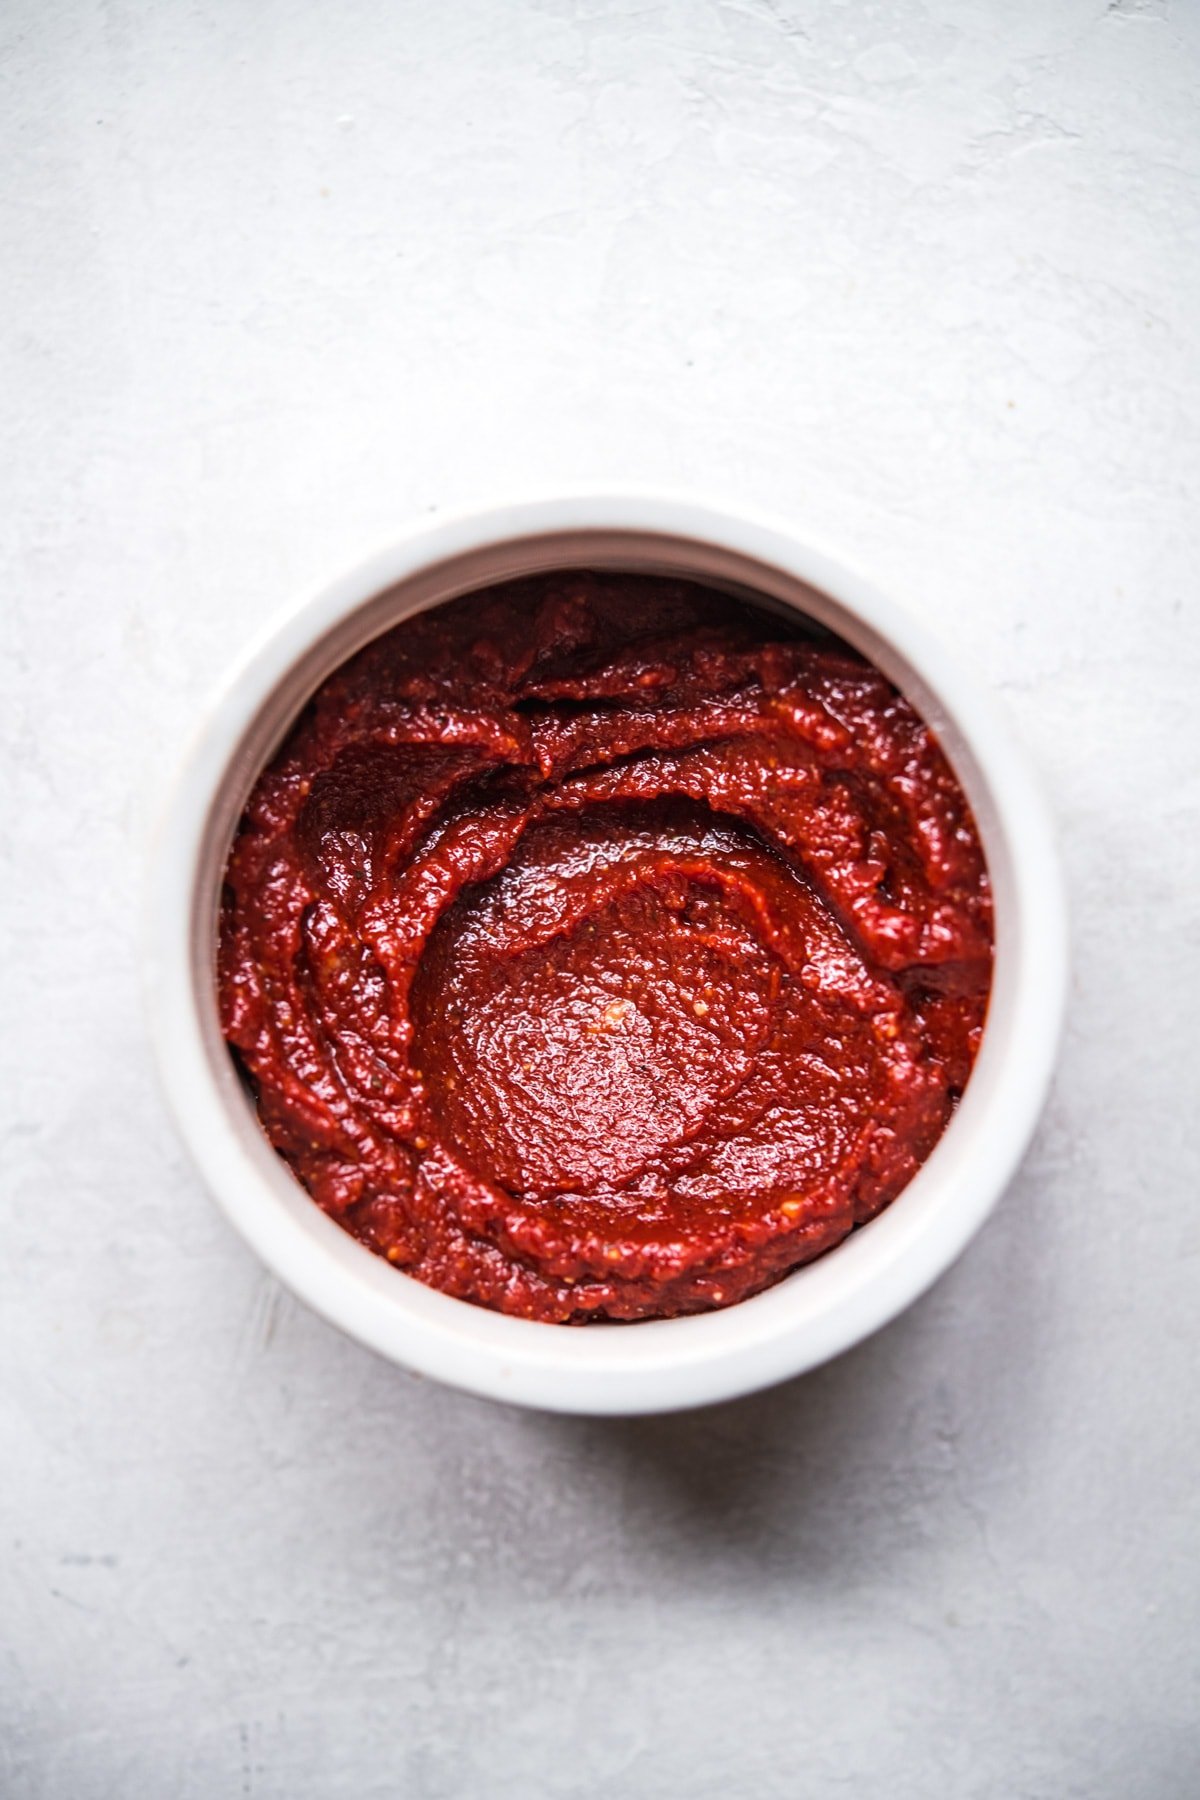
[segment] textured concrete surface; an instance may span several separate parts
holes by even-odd
[[[1188,0],[503,0],[153,4],[9,0],[0,16],[3,255],[3,599],[4,1235],[0,1282],[0,1790],[6,1798],[616,1796],[653,1800],[888,1794],[890,1800],[1175,1800],[1198,1792],[1197,978],[1200,407],[1200,7]],[[135,930],[148,819],[202,697],[259,620],[421,513],[553,480],[630,477],[686,484],[804,520],[945,632],[1003,691],[1061,814],[1078,934],[1071,1024],[1055,1095],[1035,1149],[993,1223],[931,1296],[879,1338],[813,1377],[745,1403],[663,1421],[593,1424],[511,1412],[421,1384],[341,1340],[266,1280],[202,1195],[158,1106],[141,1027]]]

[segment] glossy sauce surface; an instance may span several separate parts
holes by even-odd
[[[318,1203],[373,1250],[428,1284],[483,1305],[546,1322],[662,1317],[734,1303],[831,1247],[897,1196],[943,1132],[978,1049],[991,977],[991,904],[984,861],[966,799],[927,727],[878,672],[840,643],[696,585],[649,577],[567,571],[490,589],[405,621],[326,681],[253,793],[228,862],[218,956],[223,1027],[253,1085],[264,1130]]]

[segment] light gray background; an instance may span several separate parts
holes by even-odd
[[[1200,6],[1193,0],[483,0],[7,3],[0,14],[3,247],[2,501],[5,1205],[0,1281],[0,1793],[17,1797],[624,1796],[1170,1800],[1197,1793],[1199,1190],[1197,1148],[1200,369]],[[779,511],[832,543],[944,633],[998,687],[1045,773],[1063,828],[1078,949],[1068,1040],[1044,1128],[1017,1184],[964,1261],[901,1322],[827,1370],[753,1401],[660,1421],[590,1423],[512,1412],[413,1380],[346,1342],[284,1297],[223,1225],[182,1157],[155,1094],[138,1005],[137,920],[148,822],[203,697],[251,631],[287,600],[425,513],[567,479],[668,481]]]

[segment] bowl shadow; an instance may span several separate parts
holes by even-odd
[[[616,1524],[626,1575],[674,1573],[691,1587],[709,1580],[723,1588],[731,1578],[777,1590],[782,1578],[815,1590],[869,1577],[939,1553],[950,1543],[971,1540],[991,1560],[987,1513],[1020,1483],[1027,1446],[1044,1413],[1038,1319],[1023,1319],[1019,1354],[1012,1341],[1010,1319],[996,1300],[1029,1252],[1013,1210],[927,1296],[872,1338],[819,1369],[754,1396],[682,1413],[610,1420],[535,1414],[536,1430],[559,1463],[582,1473],[588,1486],[582,1503]]]

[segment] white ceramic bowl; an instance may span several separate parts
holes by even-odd
[[[1032,1134],[1052,1072],[1064,1004],[1067,960],[1063,889],[1050,819],[1031,771],[989,697],[962,673],[940,643],[859,577],[778,525],[657,494],[567,496],[458,517],[415,531],[292,610],[249,650],[210,709],[173,794],[155,857],[148,972],[153,1029],[166,1090],[187,1147],[229,1218],[277,1278],[329,1320],[395,1362],[480,1395],[567,1412],[633,1414],[693,1406],[745,1393],[811,1368],[866,1337],[918,1297],[961,1252],[1005,1188]],[[890,1208],[827,1255],[760,1295],[723,1311],[675,1320],[565,1327],[508,1318],[432,1291],[368,1252],[319,1210],[269,1145],[221,1038],[215,996],[214,957],[218,896],[230,841],[254,780],[315,688],[352,653],[400,619],[459,593],[517,575],[564,566],[593,566],[679,575],[753,591],[769,603],[800,610],[850,641],[901,688],[937,733],[973,806],[988,860],[995,898],[996,952],[993,989],[982,1046],[963,1101],[930,1158]]]

